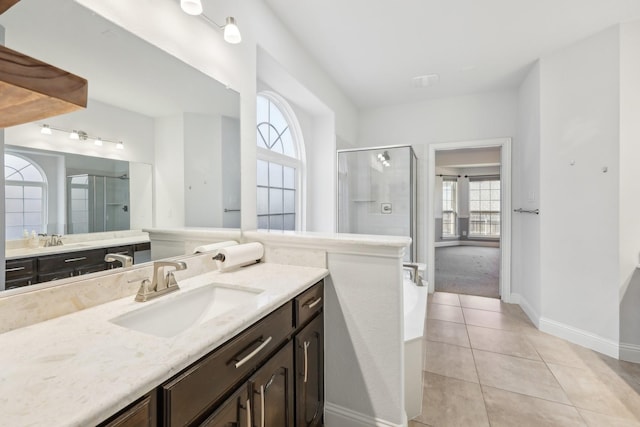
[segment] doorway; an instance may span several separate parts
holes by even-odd
[[[428,186],[429,190],[428,227],[428,273],[430,292],[439,291],[500,298],[507,303],[510,298],[510,220],[511,205],[510,158],[511,154],[510,139],[502,139],[431,144],[429,148]]]

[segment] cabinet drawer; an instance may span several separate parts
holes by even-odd
[[[295,311],[295,324],[297,328],[302,325],[312,318],[315,314],[321,311],[323,307],[323,281],[321,281],[294,299]]]
[[[27,259],[19,259],[6,261],[6,271],[5,269],[6,277],[5,275],[7,281],[26,278],[30,278],[34,275],[36,267],[36,258],[29,258]]]
[[[39,257],[39,273],[47,273],[87,266],[93,266],[104,262],[104,257],[106,253],[105,249],[94,249],[85,251],[65,253]]]
[[[5,290],[13,289],[17,288],[31,285],[35,283],[34,277],[32,276],[31,276],[27,278],[21,278],[10,280],[5,281]]]
[[[99,427],[151,427],[157,425],[155,412],[156,408],[155,405],[154,393],[145,396],[121,411],[117,414],[99,425]]]
[[[132,256],[134,255],[133,245],[125,245],[127,246],[112,247],[106,248],[106,253],[113,254],[118,254]]]
[[[66,270],[54,271],[54,272],[42,274],[38,274],[38,283],[47,282],[49,281],[62,279],[72,277],[74,276],[74,269]]]
[[[233,389],[284,342],[293,331],[293,311],[291,303],[289,302],[221,347],[205,357],[172,380],[161,386],[166,426],[181,426],[190,424],[210,412],[216,403]]]

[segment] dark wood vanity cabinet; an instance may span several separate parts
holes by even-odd
[[[34,258],[28,258],[26,259],[6,260],[5,281],[5,289],[12,289],[30,285],[36,283],[37,278],[36,263]]]
[[[105,262],[104,258],[107,253],[113,253],[134,256],[135,248],[142,244],[92,249],[81,251],[67,252],[41,256],[8,260],[6,262],[5,289],[10,289],[28,285],[87,274],[106,270],[121,267],[121,263],[116,261],[112,262]]]
[[[167,427],[186,426],[229,427],[294,427],[321,426],[323,421],[324,393],[323,286],[322,281],[317,284],[242,332],[151,392],[157,400],[157,419],[150,415],[140,424],[102,424],[124,426],[162,426]],[[119,413],[140,414],[139,401]]]
[[[155,427],[157,424],[156,413],[157,415],[156,398],[156,393],[149,393],[99,425],[99,427]]]
[[[313,427],[321,425],[323,416],[324,400],[324,340],[323,315],[318,315],[296,335],[295,340],[296,376],[295,380],[296,400],[296,427]]]

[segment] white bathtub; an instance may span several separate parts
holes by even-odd
[[[426,332],[425,327],[427,308],[428,287],[425,281],[423,281],[424,286],[418,286],[413,282],[405,277],[403,287],[404,322],[405,368],[405,410],[409,420],[421,414],[423,385],[422,381],[423,359],[423,337]]]

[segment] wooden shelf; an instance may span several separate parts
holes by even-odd
[[[0,128],[2,128],[35,121],[85,108],[87,104],[88,84],[87,80],[55,67],[0,45]],[[0,7],[8,2],[0,0]]]
[[[4,13],[7,10],[17,3],[20,0],[0,0],[0,14]]]

